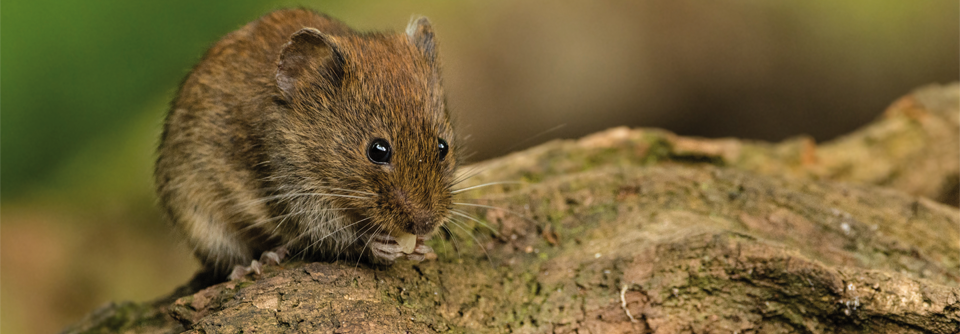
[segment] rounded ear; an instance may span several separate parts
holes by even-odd
[[[437,60],[437,54],[438,54],[433,30],[429,21],[426,17],[414,17],[408,25],[406,31],[408,38],[426,57],[429,61],[434,62]]]
[[[343,57],[330,37],[316,29],[307,27],[298,31],[291,36],[291,40],[282,47],[277,64],[276,82],[284,97],[288,101],[296,94],[298,85],[311,80],[319,80],[326,81],[327,87],[338,88],[342,80],[343,72]]]

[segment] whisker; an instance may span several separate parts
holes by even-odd
[[[362,194],[374,196],[378,195],[375,193],[357,190],[353,190],[341,188],[327,187],[322,187],[322,186],[319,188],[324,189],[335,190],[348,192]]]
[[[457,258],[462,260],[461,253],[460,255],[459,248],[460,248],[458,244],[457,243],[455,234],[448,228],[446,226],[442,225],[441,224],[441,228],[443,228],[447,233],[450,237],[450,239],[457,254]],[[453,222],[452,220],[449,221]]]
[[[558,125],[527,138],[503,150],[500,155],[509,151],[532,140],[554,131],[564,128],[567,125],[565,124]],[[472,165],[473,170],[463,174],[455,179],[452,183],[454,185],[458,184],[478,174],[487,168],[481,168],[476,165]]]
[[[356,225],[371,218],[368,217],[343,226],[321,237],[316,239],[313,243],[304,247],[297,255],[299,255],[314,247],[332,235],[345,229]],[[308,234],[305,233],[304,236]]]
[[[520,218],[527,220],[527,221],[539,224],[539,222],[533,219],[529,218],[524,215],[508,209],[492,206],[478,204],[468,203],[457,202],[453,202],[452,204],[473,207],[478,207],[490,209],[499,210],[510,213]]]
[[[446,240],[444,240],[445,238],[435,235],[440,241],[443,246],[444,252],[444,254],[448,254],[447,245],[447,244]],[[441,229],[443,227],[442,223],[441,225]]]
[[[359,255],[357,258],[357,262],[355,263],[354,272],[354,274],[356,270],[359,266],[359,263],[363,257],[363,253],[370,244],[374,238],[372,236],[379,234],[384,227],[383,225],[377,227],[373,234],[370,234],[370,237],[368,237],[362,249],[360,250]],[[370,251],[373,252],[373,250]]]
[[[519,146],[531,141],[536,138],[560,129],[566,126],[565,123],[546,130],[525,139],[503,150],[503,152],[508,152],[513,149]]]
[[[262,198],[258,199],[258,201],[267,201],[275,199],[290,198],[301,197],[309,197],[313,196],[320,197],[339,197],[346,198],[363,199],[367,199],[371,197],[366,197],[350,195],[339,194],[323,193],[286,193],[270,196],[266,196]]]
[[[481,197],[477,198],[458,198],[455,200],[468,201],[490,201],[493,199],[491,198],[484,197]]]
[[[324,209],[316,210],[306,209],[292,213],[285,214],[272,217],[263,221],[266,222],[274,221],[278,219],[282,219],[282,217],[290,216],[298,214],[311,213],[318,213],[332,211],[340,211],[351,210],[351,208],[333,208],[329,209]]]
[[[293,215],[287,214],[285,215],[281,215],[282,217],[280,220],[271,232],[271,234],[275,233],[286,220],[290,217],[295,216]],[[302,214],[308,212],[308,210],[302,210],[297,213],[298,214]],[[271,221],[276,219],[276,217],[268,219],[268,221]]]
[[[344,250],[348,247],[353,245],[363,237],[364,235],[376,226],[372,224],[365,227],[362,230],[358,230],[355,234],[353,239],[347,242],[342,244],[337,253],[336,258],[338,259]],[[363,248],[358,256],[362,257]],[[370,218],[372,217],[367,217]]]
[[[234,232],[234,236],[240,233],[249,231],[256,228],[259,228],[272,222],[278,220],[282,220],[273,229],[271,233],[275,232],[288,218],[299,215],[314,214],[312,215],[333,211],[344,211],[354,209],[364,209],[367,207],[362,207],[358,208],[346,208],[314,209],[305,209],[298,211],[274,216],[251,224],[243,227]]]
[[[320,238],[318,239],[321,240],[325,239],[332,235],[349,227],[354,226],[358,224],[371,219],[373,217],[369,217],[362,219],[358,220],[353,223],[344,226],[334,231],[327,234]]]
[[[335,190],[368,195],[376,195],[375,193],[358,190],[349,189],[341,188],[319,185],[312,185],[312,184],[304,188],[316,189],[320,189]],[[252,191],[261,192],[270,192],[277,191],[285,189],[294,188],[285,184],[280,186],[266,187],[262,187],[254,189]],[[272,181],[277,177],[273,176],[262,178],[257,180],[261,181]]]
[[[279,219],[281,221],[272,231],[276,231],[279,227],[286,219],[290,217],[307,213],[312,211],[308,209],[304,209],[296,212],[274,216],[270,218],[255,222],[238,230],[237,232],[245,232],[268,224]]]
[[[461,158],[463,161],[467,161],[472,157],[479,153],[479,151],[472,151],[462,156]]]
[[[487,224],[465,213],[465,212],[454,209],[450,212],[457,215],[471,220],[483,226],[494,233],[495,235],[499,236],[499,232],[497,231]]]
[[[352,189],[347,189],[328,186],[322,185],[315,185],[318,183],[324,183],[318,180],[305,180],[304,185],[308,184],[307,188],[329,189],[333,190],[337,190],[356,193],[360,193],[370,195],[377,195],[370,192]],[[292,188],[288,185],[278,185],[280,186],[268,187],[261,187],[253,190],[258,191],[273,191],[282,189],[287,188]],[[256,179],[256,181],[265,182],[271,182],[283,179],[283,177],[275,175],[270,175],[272,176],[268,176]]]
[[[233,204],[230,206],[244,212],[247,207],[265,203],[272,200],[289,201],[296,200],[301,198],[318,197],[338,197],[362,199],[368,199],[371,197],[363,197],[351,195],[320,193],[286,193],[269,196],[266,196]],[[223,200],[216,201],[211,204],[218,205],[233,199],[221,199]]]
[[[491,182],[479,185],[469,187],[455,190],[450,193],[452,194],[456,194],[471,190],[488,186],[496,185],[501,184],[519,184],[523,182],[513,181],[499,181],[497,182]]]
[[[457,176],[454,179],[451,183],[451,185],[456,185],[469,179],[477,175],[481,172],[486,170],[488,167],[486,166],[472,165],[467,168]]]
[[[476,238],[476,236],[468,230],[461,225],[463,224],[451,219],[451,222],[453,222],[455,226],[456,226],[462,230],[474,240],[479,248],[483,251],[488,260],[492,263],[494,262],[487,251],[486,250],[482,243]]]
[[[326,239],[326,236],[317,239],[308,245],[301,247],[300,251],[293,255],[293,257],[298,257],[302,255],[306,257],[308,251],[312,248]],[[307,231],[303,231],[296,237],[287,242],[288,246],[296,243],[303,239],[308,239],[313,237],[314,233],[309,230],[305,230]],[[331,235],[344,228],[354,225],[356,223],[343,226],[327,235],[327,236]],[[328,220],[323,222],[324,224],[340,222],[340,218],[335,220]]]

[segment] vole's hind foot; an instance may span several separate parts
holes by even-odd
[[[285,259],[288,254],[287,248],[283,247],[278,247],[276,249],[262,253],[260,258],[260,262],[269,265],[279,265],[282,260]]]
[[[258,260],[252,260],[250,266],[235,265],[231,273],[228,277],[229,280],[238,280],[250,273],[253,272],[259,275],[262,271],[262,266]]]
[[[261,255],[260,260],[252,260],[250,266],[235,265],[230,275],[228,276],[229,280],[237,280],[242,278],[252,272],[261,276],[264,266],[277,265],[285,258],[288,253],[286,247],[279,247],[271,251],[263,252]]]

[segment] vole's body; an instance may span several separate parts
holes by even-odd
[[[386,264],[400,257],[419,259],[430,249],[421,242],[448,218],[451,202],[452,175],[457,163],[456,142],[444,104],[434,36],[426,18],[413,21],[405,34],[358,34],[340,22],[307,10],[284,10],[271,13],[230,34],[214,45],[184,81],[165,123],[155,173],[159,198],[167,215],[193,246],[195,254],[208,267],[224,272],[237,265],[247,264],[262,253],[279,248],[317,258],[366,258]],[[401,253],[390,235],[417,234],[417,251],[412,254]],[[391,148],[386,164],[367,152],[379,138]],[[447,142],[452,143],[449,156],[443,149]]]

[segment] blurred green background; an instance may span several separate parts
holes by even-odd
[[[401,30],[414,13],[431,17],[439,37],[450,103],[476,160],[504,154],[503,147],[520,149],[557,137],[573,138],[616,125],[661,127],[686,135],[743,137],[776,141],[803,133],[824,141],[852,130],[877,116],[886,105],[918,85],[959,80],[960,4],[954,0],[914,2],[869,0],[847,1],[563,1],[167,1],[162,2],[21,0],[0,2],[0,285],[0,331],[7,333],[47,333],[56,331],[109,300],[150,300],[187,281],[197,265],[159,216],[152,190],[152,159],[165,109],[178,84],[207,47],[223,35],[275,8],[304,6],[326,12],[361,30]],[[528,141],[535,134],[562,124],[566,127]]]

